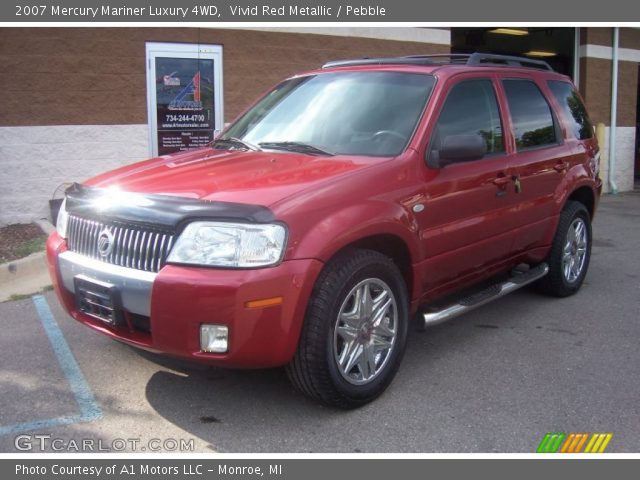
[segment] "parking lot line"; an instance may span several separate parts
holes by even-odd
[[[23,432],[50,428],[63,425],[93,421],[102,417],[103,413],[94,395],[77,363],[73,354],[44,297],[39,295],[31,297],[46,334],[50,342],[56,357],[80,409],[80,415],[64,416],[4,426],[0,426],[0,435],[15,434]]]

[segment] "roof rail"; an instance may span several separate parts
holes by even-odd
[[[444,65],[453,64],[473,66],[483,66],[487,64],[492,64],[498,66],[506,66],[541,69],[545,70],[554,71],[547,62],[540,60],[536,60],[523,57],[481,53],[474,53],[472,54],[444,54],[422,55],[415,55],[399,57],[367,58],[332,61],[324,64],[321,68],[329,68],[350,66],[373,65]]]
[[[408,57],[400,57],[378,58],[367,58],[331,61],[324,64],[321,68],[328,68],[350,66],[373,65],[433,65],[439,63],[426,58],[426,56],[412,56]]]
[[[524,57],[513,56],[492,54],[480,53],[477,52],[470,55],[467,61],[467,65],[479,65],[489,63],[528,68],[535,68],[553,71],[552,67],[545,61],[532,59]]]

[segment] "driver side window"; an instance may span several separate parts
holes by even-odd
[[[462,81],[451,88],[432,134],[429,150],[431,158],[437,157],[443,143],[447,137],[462,135],[476,135],[482,137],[486,145],[485,156],[504,152],[503,132],[494,88],[491,79],[478,79]]]

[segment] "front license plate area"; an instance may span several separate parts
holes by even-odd
[[[76,275],[74,279],[76,303],[79,311],[91,317],[99,320],[113,326],[120,324],[122,320],[122,310],[118,290],[114,285],[96,280],[82,275]]]

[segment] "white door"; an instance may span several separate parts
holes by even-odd
[[[146,47],[147,73],[147,97],[150,153],[154,156],[163,155],[205,146],[213,139],[214,134],[223,128],[223,111],[222,46],[216,45],[166,43],[155,43],[147,42]]]

